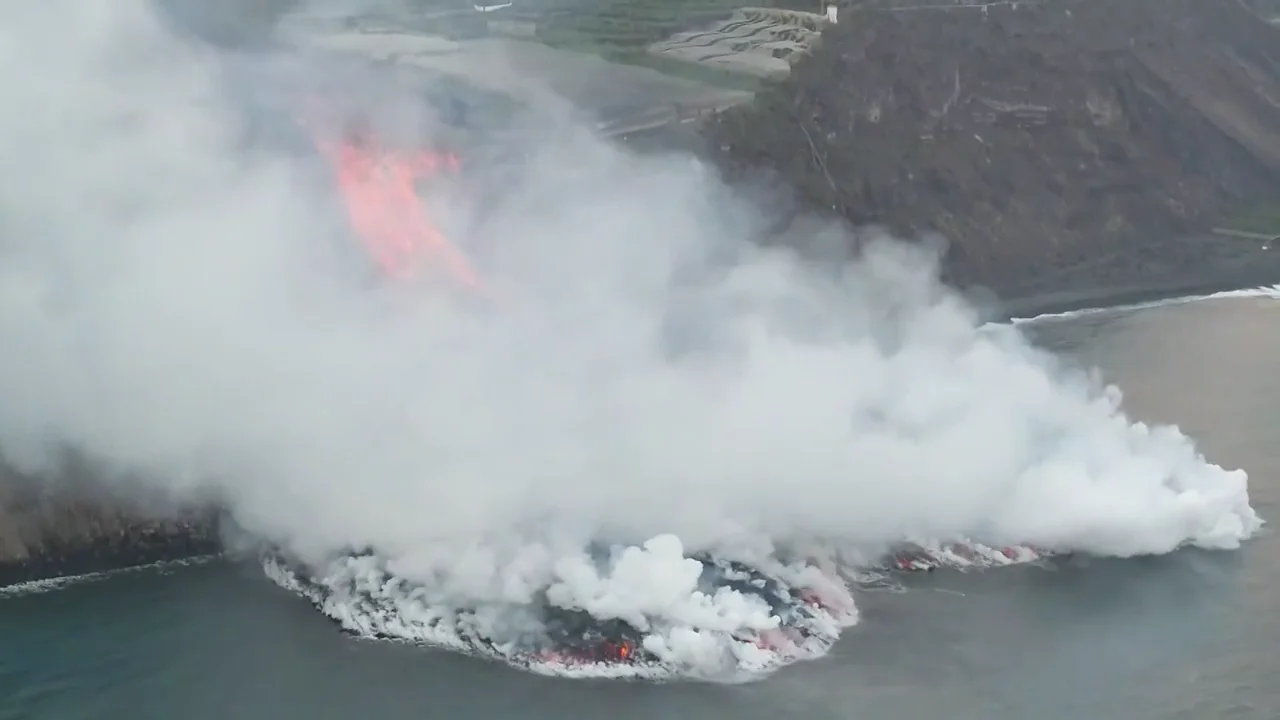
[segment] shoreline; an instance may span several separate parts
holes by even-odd
[[[1028,321],[1043,317],[1085,311],[1102,311],[1149,303],[1207,296],[1220,293],[1280,285],[1280,263],[1275,267],[1268,267],[1245,273],[1216,273],[1197,278],[1178,278],[1119,286],[1101,287],[1087,290],[1055,292],[1013,298],[998,302],[998,319],[1002,321]]]
[[[995,294],[996,320],[1025,320],[1040,316],[1112,308],[1270,286],[1280,284],[1280,249],[1271,250],[1264,242],[1226,238],[1214,235],[1196,235],[1156,242],[1136,243],[1120,252],[1061,269],[1056,274],[1025,285],[1019,290]]]
[[[81,542],[60,544],[56,547],[34,553],[22,559],[0,561],[0,589],[33,582],[53,580],[127,569],[203,556],[223,554],[224,548],[213,523],[206,525],[195,525],[172,531],[125,530],[118,534],[92,536]]]

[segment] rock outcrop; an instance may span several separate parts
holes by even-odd
[[[0,587],[23,582],[75,575],[191,557],[219,551],[219,540],[213,513],[123,502],[88,483],[35,481],[7,470],[0,474]]]

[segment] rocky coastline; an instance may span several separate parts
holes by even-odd
[[[1065,305],[1106,301],[1111,295],[1183,293],[1185,289],[1280,282],[1280,264],[1265,241],[1216,236],[1211,229],[1257,209],[1280,205],[1280,130],[1280,64],[1280,33],[1238,0],[1136,0],[1120,4],[1090,0],[1056,0],[1036,3],[936,3],[926,10],[907,3],[856,3],[785,80],[759,92],[752,103],[718,115],[705,132],[712,161],[733,181],[774,183],[790,190],[795,213],[817,211],[855,225],[882,224],[904,238],[941,235],[949,241],[944,273],[958,287],[982,286],[1013,305],[1058,296]]]
[[[1280,31],[1260,19],[1241,0],[1056,0],[1045,2],[915,11],[853,3],[812,54],[798,61],[790,77],[759,93],[753,103],[724,112],[702,129],[706,154],[732,183],[770,182],[790,189],[791,215],[817,211],[855,225],[880,224],[907,238],[939,233],[950,240],[944,272],[960,288],[985,288],[994,315],[1019,316],[1280,283],[1280,251],[1265,237],[1224,237],[1211,231],[1246,208],[1280,204],[1280,129],[1280,37]],[[221,544],[212,512],[146,511],[76,487],[53,490],[0,474],[0,586],[217,553]]]
[[[39,479],[6,469],[0,470],[0,587],[63,577],[75,576],[218,553],[222,547],[215,512],[176,507],[160,503],[125,502],[83,473],[68,472],[52,479]]]

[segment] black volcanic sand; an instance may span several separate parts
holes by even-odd
[[[44,480],[16,472],[0,463],[0,587],[38,580],[66,577],[217,553],[222,549],[218,518],[214,513],[136,501],[126,503],[111,495],[85,462],[72,460],[63,464],[59,472]]]
[[[206,527],[192,526],[180,531],[156,532],[132,528],[121,535],[105,536],[87,536],[48,547],[37,554],[24,560],[0,562],[0,588],[35,581],[71,577],[222,553],[222,546],[217,536]]]

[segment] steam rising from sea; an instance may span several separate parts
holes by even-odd
[[[437,215],[491,281],[495,302],[455,296],[437,278],[398,287],[372,281],[335,208],[332,189],[314,160],[244,143],[245,90],[306,85],[328,67],[300,54],[229,58],[169,32],[142,0],[94,4],[49,0],[9,9],[1,31],[0,168],[0,342],[12,350],[0,362],[0,449],[25,470],[53,473],[68,446],[100,463],[115,491],[178,501],[217,501],[249,534],[318,569],[352,549],[374,549],[390,575],[424,588],[436,607],[476,609],[496,628],[518,625],[534,600],[662,630],[663,638],[721,636],[770,622],[765,608],[742,597],[698,595],[688,555],[702,553],[792,569],[873,557],[905,540],[956,541],[1117,556],[1168,553],[1182,546],[1233,549],[1262,524],[1249,505],[1245,473],[1208,462],[1177,428],[1145,425],[1123,414],[1119,390],[1032,347],[1016,328],[983,326],[976,312],[938,283],[931,253],[884,238],[867,238],[859,261],[841,268],[811,266],[786,250],[749,245],[771,220],[687,155],[640,156],[583,132],[530,128],[527,160],[478,211],[462,212],[473,199],[431,196]],[[361,108],[389,127],[419,127],[426,110],[388,84],[378,104]],[[807,243],[848,244],[844,230],[824,226]],[[700,646],[691,640],[670,656],[692,662]],[[604,564],[591,552],[600,544],[618,549]]]

